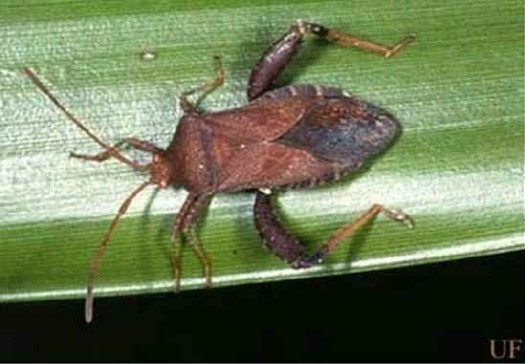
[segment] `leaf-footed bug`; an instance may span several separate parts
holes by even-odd
[[[65,115],[104,150],[96,155],[70,154],[74,158],[99,162],[113,158],[138,171],[148,174],[149,178],[130,193],[119,208],[89,266],[84,320],[91,322],[93,314],[93,285],[98,273],[102,259],[116,225],[126,212],[134,197],[148,186],[183,188],[189,193],[173,224],[171,239],[175,245],[179,232],[201,260],[206,286],[211,285],[211,261],[201,247],[194,230],[198,218],[210,203],[215,193],[255,191],[254,221],[265,245],[276,255],[295,268],[306,268],[319,263],[342,241],[380,213],[393,220],[412,226],[412,219],[402,212],[389,210],[375,203],[363,214],[341,227],[312,255],[308,255],[303,247],[280,223],[272,205],[271,192],[279,188],[310,187],[339,179],[343,175],[355,171],[367,160],[386,149],[394,140],[398,130],[397,122],[389,113],[373,105],[332,87],[304,85],[288,86],[271,90],[272,83],[292,59],[306,34],[312,34],[339,45],[357,47],[389,58],[416,39],[411,34],[392,47],[387,47],[332,30],[318,24],[297,20],[283,36],[269,47],[252,70],[248,83],[247,94],[249,102],[246,106],[213,113],[202,113],[186,98],[191,94],[210,91],[222,85],[224,78],[220,57],[216,57],[216,80],[181,94],[180,101],[184,114],[178,124],[172,141],[165,150],[149,142],[133,138],[124,138],[114,145],[105,143],[85,126],[56,99],[38,77],[28,67],[21,70]],[[152,154],[152,163],[142,164],[127,157],[119,150],[123,145]],[[181,265],[178,249],[174,249],[172,260],[176,291],[180,287]]]

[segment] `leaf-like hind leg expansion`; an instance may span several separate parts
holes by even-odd
[[[372,205],[368,211],[344,225],[333,233],[331,237],[312,255],[307,255],[303,247],[293,236],[288,233],[280,223],[272,206],[271,201],[271,196],[258,191],[256,197],[254,209],[254,216],[255,224],[266,246],[276,255],[296,269],[303,268],[307,268],[313,265],[321,263],[336,247],[340,242],[349,237],[357,230],[371,220],[380,213],[393,220],[399,222],[406,224],[410,229],[413,225],[412,218],[400,211],[389,210],[378,204]]]
[[[393,46],[389,47],[360,39],[354,36],[329,29],[319,24],[301,21],[295,21],[290,27],[289,31],[283,36],[269,47],[258,62],[253,68],[249,78],[247,93],[249,100],[253,100],[261,95],[270,88],[272,83],[280,74],[295,55],[306,34],[313,34],[333,43],[346,47],[356,47],[382,56],[388,58],[394,55],[407,45],[415,40],[415,35],[409,35],[404,38]]]
[[[195,113],[196,111],[195,106],[189,101],[187,97],[191,95],[200,92],[204,93],[195,103],[197,105],[202,97],[203,97],[208,93],[223,85],[224,81],[224,71],[221,60],[219,56],[214,56],[215,65],[216,69],[216,76],[214,81],[203,84],[193,89],[183,92],[180,96],[180,102],[181,106],[185,113]]]
[[[174,289],[177,293],[180,289],[181,265],[181,246],[177,237],[179,232],[183,235],[184,239],[188,242],[199,259],[203,268],[203,276],[207,287],[211,286],[211,261],[199,242],[195,229],[196,224],[204,209],[208,207],[213,197],[213,194],[196,194],[190,193],[186,199],[175,219],[172,231],[171,238],[173,245],[172,262],[173,274],[175,283]]]

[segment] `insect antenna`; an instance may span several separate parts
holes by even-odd
[[[123,202],[119,208],[118,212],[113,219],[112,219],[101,244],[98,248],[90,263],[87,282],[87,292],[85,306],[85,320],[88,324],[92,321],[93,315],[93,288],[94,282],[99,272],[102,259],[110,240],[113,231],[120,219],[126,212],[134,198],[147,186],[152,183],[150,181],[146,181],[134,189]]]
[[[91,131],[80,121],[62,105],[43,83],[36,74],[32,72],[29,68],[22,68],[22,73],[28,77],[55,105],[58,108],[64,113],[69,120],[73,122],[76,126],[82,130],[94,141],[103,148],[110,152],[111,156],[135,169],[140,169],[135,162],[122,155],[118,150],[104,142]]]

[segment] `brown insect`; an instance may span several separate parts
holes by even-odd
[[[201,260],[206,286],[211,285],[211,261],[201,247],[194,232],[196,222],[215,194],[242,191],[255,191],[254,221],[265,244],[272,252],[295,268],[306,268],[319,263],[345,238],[381,212],[389,218],[413,226],[410,217],[400,211],[389,210],[375,203],[366,212],[337,230],[314,254],[308,255],[302,245],[283,228],[272,207],[271,190],[298,187],[310,187],[338,179],[342,176],[357,169],[371,157],[386,149],[395,139],[399,129],[395,119],[386,111],[332,87],[304,85],[283,87],[270,91],[272,83],[292,59],[306,34],[313,34],[339,45],[357,47],[380,55],[386,58],[391,57],[416,38],[412,34],[390,48],[327,29],[322,25],[296,20],[285,35],[270,46],[252,70],[248,84],[247,95],[250,102],[246,106],[214,113],[200,113],[187,97],[191,94],[210,91],[222,85],[224,77],[220,59],[216,57],[216,80],[181,94],[180,101],[184,114],[177,126],[173,139],[167,149],[160,148],[149,142],[133,138],[125,138],[112,146],[102,141],[61,105],[30,69],[24,67],[23,72],[67,117],[104,149],[97,155],[70,154],[74,158],[99,162],[114,158],[134,169],[148,174],[149,178],[133,190],[119,208],[89,266],[85,312],[85,320],[90,323],[93,313],[93,285],[113,230],[135,196],[150,184],[164,189],[169,186],[186,189],[189,194],[175,219],[171,235],[174,245],[179,232]],[[118,151],[123,145],[152,154],[152,162],[143,165]],[[181,263],[175,248],[172,260],[176,291],[180,287]]]

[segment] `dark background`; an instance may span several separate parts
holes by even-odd
[[[144,296],[96,299],[96,320],[88,326],[83,321],[83,302],[78,300],[1,305],[0,359],[4,361],[301,361],[310,362],[363,361],[494,361],[490,355],[490,339],[522,339],[524,344],[515,361],[525,362],[525,252],[520,252],[437,264],[326,278],[298,280],[206,290],[183,292],[176,296],[170,293]]]

